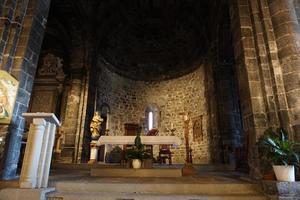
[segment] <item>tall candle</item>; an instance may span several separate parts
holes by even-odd
[[[188,116],[186,115],[184,115],[184,121],[187,121],[188,120]]]
[[[96,89],[94,103],[94,114],[96,112],[97,106],[97,87]]]
[[[174,124],[172,122],[171,124],[171,129],[175,128],[174,127]]]

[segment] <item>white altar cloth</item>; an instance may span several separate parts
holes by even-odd
[[[181,144],[181,141],[179,137],[175,136],[141,136],[141,140],[142,144],[152,145],[167,144],[168,144],[176,146]],[[103,145],[111,144],[112,145],[117,145],[134,144],[134,141],[136,136],[101,136],[98,141],[97,144],[98,146]]]

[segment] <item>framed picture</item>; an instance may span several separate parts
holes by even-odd
[[[14,107],[17,93],[18,89],[18,86],[19,82],[7,72],[2,70],[0,70],[0,124],[9,124],[11,120]]]
[[[203,139],[203,117],[202,115],[197,117],[193,120],[193,139],[196,140],[202,141]]]

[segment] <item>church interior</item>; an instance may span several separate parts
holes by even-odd
[[[300,44],[300,0],[133,0],[129,1],[107,0],[0,0],[0,196],[0,200],[21,199],[61,200],[76,199],[136,200],[141,199],[233,199],[275,199],[298,200],[300,195]],[[288,180],[281,179],[274,168],[278,163],[293,167],[293,178]],[[42,193],[41,197],[33,196]]]

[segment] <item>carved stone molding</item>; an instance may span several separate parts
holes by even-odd
[[[59,57],[49,53],[42,58],[42,63],[38,71],[38,76],[42,77],[43,76],[50,76],[55,77],[58,81],[62,82],[64,80],[65,76],[64,72],[63,71],[63,59]]]

